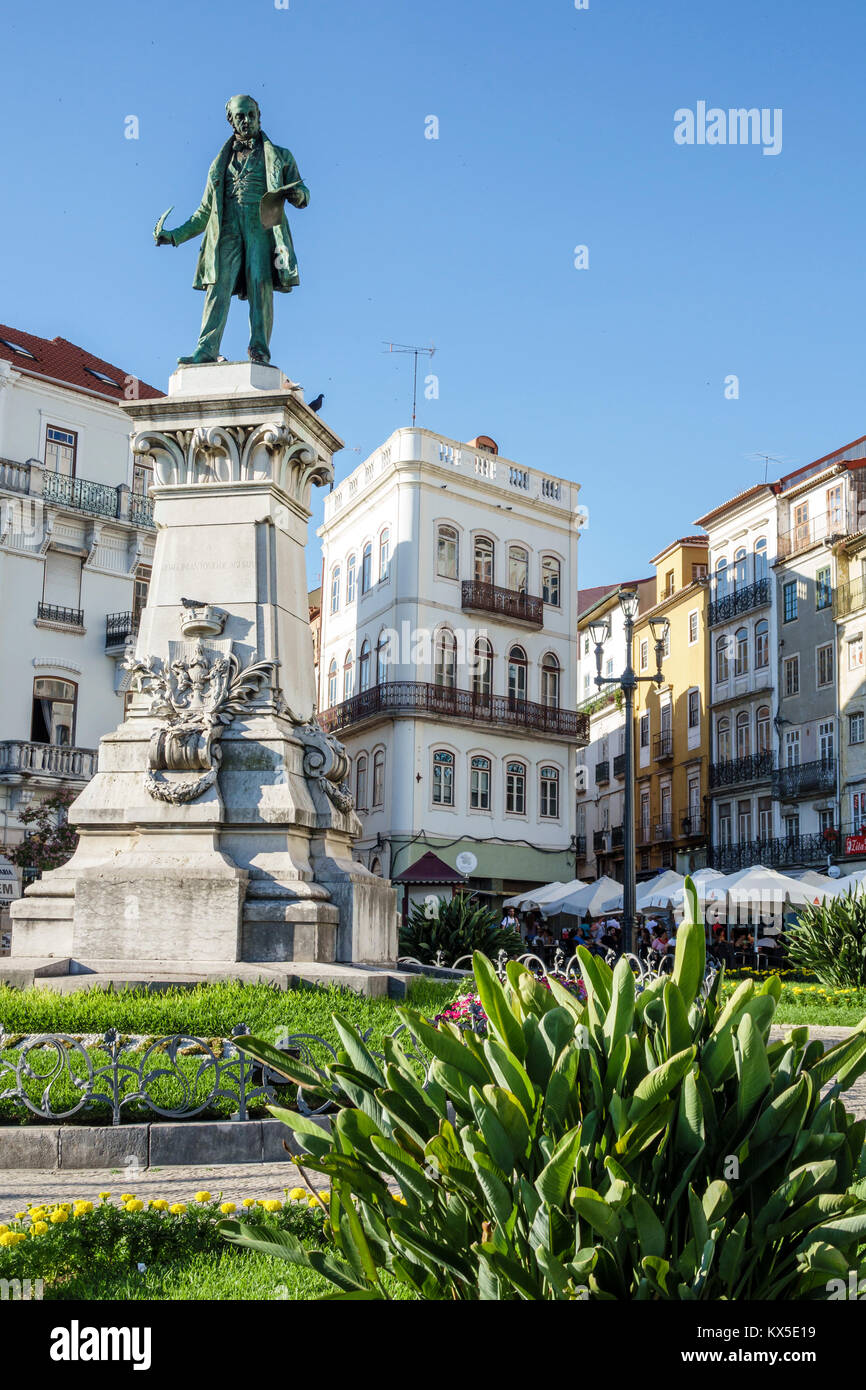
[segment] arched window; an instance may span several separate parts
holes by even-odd
[[[505,808],[507,814],[526,815],[526,766],[520,761],[507,761],[506,768]]]
[[[508,656],[508,694],[510,699],[516,701],[525,701],[527,697],[527,660],[525,651],[521,645],[514,645],[511,649]]]
[[[474,579],[476,583],[494,584],[494,542],[486,536],[476,536],[474,544]]]
[[[755,670],[767,668],[769,664],[769,625],[767,619],[762,619],[755,626]]]
[[[770,708],[766,705],[761,705],[756,712],[756,748],[758,754],[769,754],[771,750],[771,731]]]
[[[437,530],[436,559],[436,572],[438,576],[457,580],[459,573],[459,542],[457,529],[449,524],[440,524]]]
[[[541,703],[550,709],[558,709],[560,697],[560,665],[558,659],[554,653],[548,651],[543,658],[541,672]]]
[[[350,650],[345,653],[343,672],[343,699],[346,700],[352,697],[354,690],[354,665],[351,651]]]
[[[734,562],[734,582],[737,589],[745,588],[747,581],[747,552],[744,546],[735,551]]]
[[[355,795],[356,809],[361,810],[367,809],[367,782],[368,760],[366,754],[361,754],[356,761],[356,790]]]
[[[341,570],[339,564],[332,569],[331,588],[331,613],[339,612],[340,600]]]
[[[514,592],[526,593],[528,589],[529,554],[525,547],[513,545],[508,548],[508,588]]]
[[[448,751],[439,749],[434,751],[432,768],[433,778],[433,803],[437,805],[454,806],[454,754]]]
[[[541,818],[559,818],[559,774],[558,769],[552,766],[542,766],[540,770],[540,785],[539,792],[540,796],[539,811]]]
[[[560,562],[556,557],[546,556],[542,559],[542,591],[543,603],[553,607],[560,607],[560,592],[561,570]]]
[[[328,671],[328,706],[331,707],[335,706],[337,702],[337,664],[335,659],[332,659]]]
[[[728,644],[729,640],[727,636],[722,635],[717,638],[715,648],[716,670],[716,681],[720,683],[726,681],[729,675]]]
[[[470,764],[470,808],[474,810],[489,810],[491,803],[490,790],[491,768],[491,761],[489,757],[480,755],[471,757]]]
[[[439,687],[453,690],[456,686],[457,658],[457,645],[454,633],[449,628],[442,628],[436,635],[434,651],[434,684]]]
[[[390,659],[390,642],[386,630],[382,629],[379,634],[376,651],[376,685],[382,685],[388,680],[388,667]]]
[[[348,559],[347,563],[346,586],[346,603],[349,604],[355,601],[356,595],[356,557],[353,553]]]
[[[492,694],[492,676],[493,654],[491,643],[487,638],[477,637],[474,646],[474,660],[471,681],[472,694],[476,697],[483,698],[489,698]]]
[[[751,742],[750,717],[748,712],[742,711],[736,715],[737,758],[747,758],[751,752]]]
[[[748,637],[747,629],[743,626],[735,633],[735,676],[741,676],[747,673],[749,668]]]
[[[361,577],[361,595],[365,594],[370,590],[372,583],[372,542],[367,542],[364,547],[362,554]]]
[[[388,578],[390,565],[390,528],[386,528],[381,532],[379,544],[379,582],[382,582]]]
[[[728,588],[728,571],[727,560],[723,558],[717,562],[715,574],[715,578],[716,600],[721,599],[727,594]]]
[[[359,692],[363,692],[369,689],[370,685],[371,671],[371,648],[369,639],[365,638],[360,649],[359,664]]]
[[[72,681],[50,676],[43,676],[34,678],[31,718],[31,741],[62,746],[74,746],[74,738],[77,697],[77,685]]]
[[[372,796],[372,808],[382,807],[384,803],[384,786],[385,752],[380,749],[374,754],[373,765]]]
[[[723,717],[718,720],[717,725],[717,762],[726,762],[730,760],[731,756],[731,746],[730,721],[728,717]]]
[[[767,578],[768,571],[767,554],[767,542],[766,538],[761,538],[755,543],[754,554],[754,562],[755,580],[759,581]]]

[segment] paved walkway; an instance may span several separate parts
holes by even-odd
[[[294,1162],[260,1164],[205,1166],[171,1166],[160,1169],[46,1170],[29,1169],[0,1171],[0,1221],[6,1221],[30,1201],[97,1200],[100,1191],[109,1190],[115,1198],[129,1191],[144,1200],[160,1197],[173,1201],[193,1201],[196,1191],[205,1190],[240,1204],[244,1197],[283,1199],[285,1189],[306,1186]],[[846,1105],[859,1117],[866,1117],[866,1078],[864,1074],[846,1094]],[[811,1027],[810,1035],[821,1038],[828,1046],[843,1039],[852,1030],[845,1028]],[[328,1186],[321,1175],[310,1172],[309,1177],[316,1187]],[[786,1025],[772,1028],[772,1037],[780,1037],[790,1030]]]

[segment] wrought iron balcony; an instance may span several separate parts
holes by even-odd
[[[620,826],[614,826],[611,831],[611,848],[614,850],[622,849],[624,845],[624,828],[621,824]]]
[[[722,623],[770,603],[770,577],[764,577],[750,584],[740,586],[729,593],[717,598],[709,604],[707,622],[710,627]]]
[[[669,820],[663,820],[654,824],[653,831],[653,839],[658,842],[661,841],[668,841],[673,839],[673,823]]]
[[[609,760],[604,760],[596,764],[595,771],[595,781],[597,785],[607,785],[610,781],[610,765]]]
[[[105,646],[106,650],[123,647],[131,636],[137,632],[139,617],[131,612],[109,614],[106,618],[106,629]]]
[[[725,873],[729,873],[756,865],[775,868],[813,864],[826,865],[828,852],[827,842],[821,833],[806,835],[750,840],[735,844],[710,846],[707,852],[708,866]]]
[[[132,524],[143,527],[154,527],[153,515],[154,507],[153,501],[147,496],[132,492],[129,496],[129,520]]]
[[[607,847],[607,832],[603,830],[593,832],[593,851],[597,854],[605,851]]]
[[[615,778],[624,778],[626,773],[626,755],[623,753],[615,756],[613,760],[613,774]]]
[[[23,776],[32,776],[87,781],[96,773],[97,750],[54,744],[14,740],[0,742],[0,778],[14,781]]]
[[[704,836],[706,830],[705,817],[701,814],[692,812],[687,810],[681,813],[677,821],[679,831],[684,838],[695,838]]]
[[[462,581],[462,609],[467,610],[479,610],[539,627],[543,626],[543,614],[544,606],[542,598],[506,588],[476,581]]]
[[[638,821],[636,828],[636,844],[641,845],[646,845],[652,842],[652,827],[648,821]]]
[[[77,610],[57,605],[39,602],[37,606],[37,618],[42,621],[56,623],[82,630],[84,626],[84,617],[83,610]]]
[[[666,730],[661,733],[653,737],[652,751],[654,760],[658,761],[668,759],[673,757],[673,734],[672,730]]]
[[[746,782],[771,778],[773,771],[773,751],[766,750],[759,753],[709,764],[709,785],[710,789]]]
[[[587,839],[585,835],[579,835],[575,837],[575,851],[577,859],[581,860],[586,858],[586,851]]]
[[[851,528],[850,520],[844,512],[825,512],[816,517],[796,524],[787,531],[780,533],[778,539],[777,555],[780,560],[801,552],[822,541],[829,540],[831,537],[845,535]]]
[[[470,691],[414,681],[387,681],[365,690],[321,713],[319,723],[330,733],[378,716],[421,715],[445,716],[475,722],[500,725],[565,737],[578,746],[585,747],[589,741],[589,717],[574,710],[560,709],[503,696],[476,694]]]
[[[773,774],[773,795],[780,799],[789,800],[821,791],[835,791],[836,783],[836,759],[833,758],[792,765],[776,769]]]
[[[847,583],[836,586],[833,597],[833,614],[835,618],[842,618],[859,609],[866,607],[866,578],[860,576]]]
[[[46,469],[43,478],[43,497],[45,501],[53,502],[92,514],[114,518],[118,515],[119,492],[118,488]]]

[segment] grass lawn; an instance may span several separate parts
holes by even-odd
[[[255,1252],[228,1248],[218,1252],[190,1254],[170,1264],[149,1266],[143,1274],[134,1269],[103,1270],[96,1274],[86,1272],[45,1285],[44,1300],[200,1301],[253,1300],[313,1300],[336,1292],[335,1286],[313,1271]]]

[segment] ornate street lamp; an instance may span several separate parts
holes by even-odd
[[[624,862],[622,948],[624,952],[632,952],[635,920],[636,880],[634,806],[634,694],[639,681],[650,681],[659,686],[664,682],[662,664],[669,631],[669,621],[663,617],[649,619],[655,647],[656,671],[652,676],[637,676],[632,665],[633,631],[639,608],[639,594],[635,588],[620,589],[618,596],[625,623],[626,667],[619,677],[606,677],[601,674],[603,644],[610,635],[610,626],[606,618],[589,624],[589,631],[595,646],[597,673],[595,682],[598,687],[607,684],[618,685],[624,694],[625,712],[625,781],[623,827]]]

